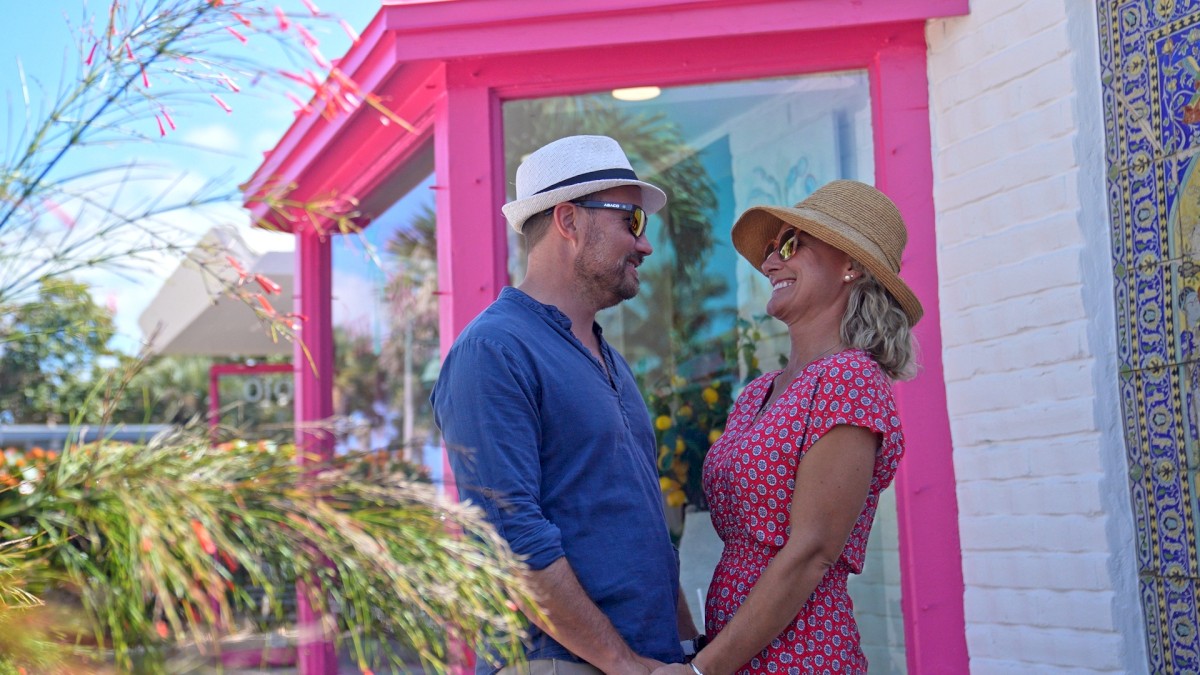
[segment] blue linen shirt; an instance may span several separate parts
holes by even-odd
[[[656,444],[649,414],[626,361],[604,342],[599,325],[593,324],[609,372],[571,332],[571,321],[555,307],[542,304],[516,288],[504,287],[498,299],[466,327],[447,355],[431,397],[436,423],[442,431],[461,497],[481,507],[491,523],[533,570],[541,570],[564,555],[587,593],[637,654],[667,662],[682,662],[676,619],[678,559],[667,532],[655,463]],[[526,657],[581,660],[533,625],[526,644]],[[476,673],[492,674],[498,669],[480,657]]]

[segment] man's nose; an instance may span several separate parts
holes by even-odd
[[[635,249],[644,256],[650,256],[653,252],[653,248],[646,233],[645,232],[636,239]]]

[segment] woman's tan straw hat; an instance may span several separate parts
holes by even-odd
[[[761,269],[766,247],[778,234],[782,225],[790,225],[848,254],[874,276],[897,301],[912,323],[916,324],[923,314],[922,306],[912,291],[898,275],[903,250],[907,240],[907,232],[901,214],[890,199],[872,186],[857,181],[837,180],[823,186],[794,207],[753,206],[742,214],[732,228],[732,240],[737,251],[757,269]]]

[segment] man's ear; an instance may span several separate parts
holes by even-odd
[[[579,211],[574,205],[565,202],[555,205],[552,215],[552,226],[559,235],[568,240],[573,241],[578,238],[578,230],[576,217]]]

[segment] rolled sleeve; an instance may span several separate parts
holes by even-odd
[[[532,569],[541,570],[565,554],[559,528],[547,519],[541,506],[540,415],[536,385],[532,377],[518,366],[519,361],[507,348],[490,340],[476,338],[458,341],[447,356],[431,397],[437,426],[441,429],[461,498],[483,508],[488,520]]]

